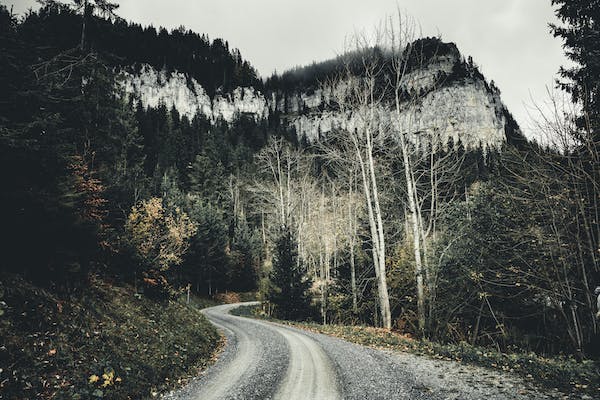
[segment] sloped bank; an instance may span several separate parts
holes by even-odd
[[[216,330],[197,309],[177,302],[160,303],[135,295],[131,287],[115,286],[93,277],[88,287],[67,298],[60,298],[47,290],[37,287],[17,276],[0,274],[0,399],[143,399],[180,383],[188,377],[195,376],[210,360],[221,339]]]

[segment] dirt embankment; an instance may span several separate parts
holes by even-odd
[[[119,399],[144,398],[193,376],[209,361],[220,339],[216,330],[196,308],[175,302],[156,302],[135,294],[133,288],[111,285],[99,279],[92,279],[87,287],[72,295],[60,297],[48,290],[37,287],[17,276],[2,274],[0,278],[0,366],[0,399],[91,399],[100,398]]]

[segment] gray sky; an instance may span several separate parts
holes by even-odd
[[[425,35],[441,35],[443,40],[455,42],[464,56],[471,55],[489,81],[494,80],[502,92],[502,98],[521,126],[527,130],[532,100],[542,103],[546,98],[546,86],[552,86],[560,65],[566,63],[560,41],[549,34],[548,22],[556,20],[549,0],[261,0],[120,0],[119,16],[143,24],[173,28],[183,25],[195,31],[208,34],[211,39],[221,37],[229,41],[230,46],[239,48],[243,56],[255,66],[263,77],[269,76],[274,70],[281,72],[291,67],[331,58],[342,52],[345,38],[355,31],[369,30],[387,15],[394,14],[397,7],[419,22]],[[19,13],[36,4],[34,0],[0,0],[3,4],[14,4],[15,12]]]

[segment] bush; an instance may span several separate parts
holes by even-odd
[[[215,294],[214,299],[221,303],[228,304],[238,303],[242,300],[241,299],[239,294],[235,292],[228,292],[224,293]]]

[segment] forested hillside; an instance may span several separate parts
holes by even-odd
[[[261,86],[256,72],[252,67],[241,55],[238,49],[230,49],[227,41],[218,38],[211,41],[207,35],[203,35],[187,30],[183,27],[170,31],[164,28],[146,27],[123,20],[106,7],[95,10],[88,6],[85,32],[82,31],[82,9],[76,10],[56,2],[49,1],[47,6],[32,15],[28,15],[21,28],[23,32],[28,31],[28,40],[31,46],[35,47],[39,57],[48,58],[56,55],[58,51],[67,51],[82,45],[84,50],[102,54],[111,64],[129,68],[142,64],[148,64],[158,69],[176,69],[198,80],[212,96],[217,89],[228,91],[239,86]]]
[[[598,17],[594,11],[566,1],[553,0],[568,28],[552,28],[581,66],[561,74],[578,112],[566,115],[560,109],[537,128],[546,139],[543,145],[526,140],[500,98],[500,90],[483,76],[473,60],[437,38],[396,37],[399,21],[388,20],[383,42],[367,42],[358,37],[347,55],[260,81],[251,65],[224,41],[181,29],[171,31],[122,21],[112,4],[98,0],[71,7],[49,1],[39,10],[18,18],[0,5],[0,214],[3,248],[0,275],[0,360],[12,367],[0,370],[0,390],[7,390],[7,398],[66,398],[75,393],[91,397],[97,388],[109,399],[131,396],[114,378],[148,381],[176,377],[159,373],[162,363],[151,361],[152,372],[144,375],[127,372],[123,356],[102,348],[92,366],[87,359],[65,359],[43,370],[49,375],[62,368],[80,370],[68,379],[45,382],[22,359],[45,364],[54,352],[52,331],[88,351],[83,336],[118,344],[115,322],[128,318],[112,307],[143,315],[139,335],[151,335],[154,318],[167,338],[170,324],[189,323],[197,317],[202,354],[182,350],[178,341],[169,342],[170,361],[179,376],[209,358],[217,343],[216,333],[198,313],[177,302],[185,292],[209,298],[224,292],[257,292],[267,314],[281,318],[314,320],[320,323],[375,326],[442,343],[467,343],[507,352],[535,352],[542,355],[597,359],[599,334],[595,287],[600,285],[600,170],[597,59],[578,34],[599,35],[585,22]],[[132,80],[145,64],[167,75],[175,71],[200,84],[211,99],[251,87],[268,100],[268,117],[233,112],[231,120],[184,113],[162,101],[151,107],[122,85],[125,71]],[[77,326],[65,326],[65,319],[76,319],[88,304],[94,311]],[[103,389],[96,382],[104,371],[114,375]],[[298,126],[310,124],[312,136],[302,135]],[[38,344],[43,351],[24,354],[24,349]],[[181,322],[168,316],[173,312],[181,313]],[[87,326],[97,316],[100,326]],[[15,366],[28,370],[20,376]]]
[[[211,124],[199,117],[191,121],[168,108],[143,109],[116,89],[118,67],[134,62],[155,63],[147,57],[160,55],[160,67],[168,68],[175,51],[188,56],[194,46],[197,62],[188,64],[208,88],[224,88],[235,79],[257,82],[253,70],[221,40],[210,42],[190,32],[188,45],[174,38],[182,32],[156,34],[153,28],[146,29],[146,39],[134,38],[136,30],[141,36],[145,30],[122,21],[101,19],[89,3],[83,40],[81,12],[54,3],[18,19],[0,5],[1,96],[0,101],[0,166],[4,187],[0,195],[3,245],[0,285],[1,386],[2,398],[98,398],[125,398],[150,395],[150,391],[165,388],[208,361],[219,343],[215,330],[196,310],[174,303],[186,285],[206,295],[226,289],[247,290],[255,289],[260,242],[254,228],[243,219],[234,219],[227,199],[236,175],[249,166],[254,151],[266,141],[266,126],[241,119],[234,124]],[[136,40],[130,49],[114,49],[113,44],[126,45],[114,35]],[[212,79],[201,68],[220,72]],[[181,71],[185,62],[173,59]],[[128,319],[130,328],[120,327]]]

